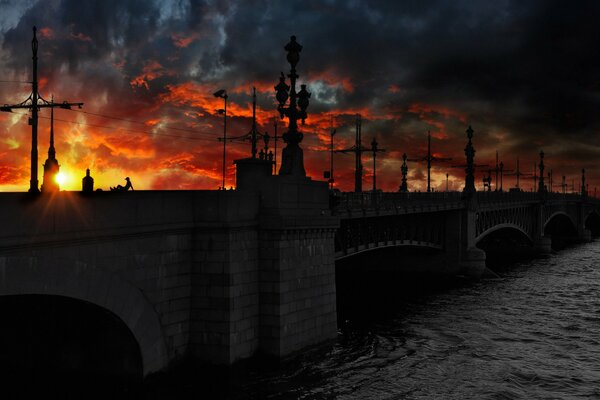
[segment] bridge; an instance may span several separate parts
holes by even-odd
[[[25,193],[0,194],[0,222],[3,226],[0,249],[0,304],[10,304],[21,315],[36,304],[52,303],[54,312],[60,313],[61,307],[80,307],[89,323],[102,319],[103,329],[129,350],[112,354],[101,339],[87,343],[112,359],[101,365],[102,372],[129,374],[140,377],[167,369],[189,358],[213,364],[230,364],[258,353],[279,357],[336,337],[336,261],[387,248],[408,246],[435,249],[440,255],[429,273],[478,276],[485,268],[485,252],[500,238],[520,239],[501,243],[528,247],[540,252],[548,252],[558,239],[585,241],[600,232],[600,202],[585,196],[550,193],[391,193],[341,193],[332,208],[327,183],[289,176],[270,176],[270,163],[250,159],[247,164],[238,163],[238,191],[151,191],[90,193],[64,192],[33,196]],[[13,321],[16,340],[23,320],[16,317]]]
[[[487,250],[494,239],[498,240],[500,236],[518,240],[540,253],[550,252],[553,247],[560,247],[565,241],[587,241],[599,233],[600,201],[576,194],[570,194],[526,192],[475,192],[471,198],[460,192],[441,192],[435,193],[341,193],[336,200],[336,206],[333,211],[341,220],[340,229],[336,232],[335,253],[336,260],[360,253],[388,247],[406,246],[432,248],[443,251],[449,268],[446,272],[452,274],[478,274],[477,270],[482,268],[481,263],[475,263],[475,271],[470,271],[467,265],[484,254],[474,249]]]

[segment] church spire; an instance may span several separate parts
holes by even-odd
[[[54,146],[54,135],[53,122],[54,108],[51,108],[51,114],[50,135],[50,144],[48,152],[48,159],[51,160],[55,160],[56,158],[56,154]],[[53,99],[52,97],[52,101],[53,103]]]
[[[44,170],[43,183],[41,188],[42,192],[55,192],[60,190],[58,182],[56,181],[56,177],[59,173],[60,167],[56,158],[56,153],[54,145],[54,136],[53,121],[54,107],[51,107],[50,132],[50,143],[48,151],[48,158],[43,166]],[[53,97],[50,104],[54,104]]]

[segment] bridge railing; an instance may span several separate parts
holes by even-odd
[[[491,203],[526,202],[532,202],[539,201],[541,196],[536,192],[494,192],[482,191],[480,192],[476,192],[477,200],[480,204]]]
[[[400,207],[412,207],[416,206],[423,207],[441,205],[452,206],[462,201],[463,192],[384,192],[380,191],[374,192],[336,192],[331,192],[333,210],[339,212],[343,210],[388,210]],[[481,191],[476,193],[478,203],[483,205],[487,204],[508,203],[530,203],[539,202],[542,198],[538,192],[487,192]],[[545,193],[543,197],[546,201],[581,201],[582,197],[578,194]],[[587,197],[586,201],[600,203],[598,199]]]
[[[338,192],[334,195],[335,199],[335,204],[334,209],[341,210],[359,210],[382,209],[391,209],[397,207],[402,207],[414,204],[424,205],[431,204],[440,204],[460,201],[462,192],[434,192],[430,193],[422,192],[408,192],[404,193],[400,192],[362,192],[358,193],[352,192]]]
[[[578,193],[564,193],[566,194],[556,192],[552,192],[550,193],[546,193],[546,199],[548,200],[561,201],[577,201],[582,199],[582,196]],[[593,200],[590,198],[586,199],[589,200]]]

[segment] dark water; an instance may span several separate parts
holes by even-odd
[[[515,264],[499,272],[499,279],[454,285],[444,288],[413,290],[409,293],[379,296],[372,293],[356,293],[354,298],[364,296],[362,309],[354,305],[341,303],[343,318],[337,341],[327,349],[316,349],[283,362],[278,368],[263,369],[250,365],[223,379],[190,387],[190,393],[201,394],[203,387],[211,398],[320,399],[324,398],[361,399],[600,399],[600,241],[567,249],[549,257]]]

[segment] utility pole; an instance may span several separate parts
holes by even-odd
[[[534,163],[534,172],[533,176],[534,182],[534,186],[532,191],[535,192],[537,187],[537,170],[536,172],[537,166],[535,162]]]
[[[373,188],[372,190],[374,194],[376,191],[376,159],[377,153],[387,151],[384,149],[380,149],[378,148],[378,144],[375,138],[374,137],[371,143],[371,150],[373,154]]]
[[[363,169],[362,160],[362,154],[363,150],[361,140],[362,123],[360,114],[358,114],[356,118],[356,125],[355,148],[355,192],[362,192],[362,173]]]
[[[498,157],[498,150],[496,150],[496,154],[495,171],[495,190],[493,191],[498,191],[498,174],[499,170]]]
[[[31,43],[33,56],[32,57],[33,69],[32,92],[24,102],[12,105],[6,104],[0,107],[0,111],[5,112],[12,112],[13,109],[27,109],[31,110],[31,117],[28,121],[32,128],[31,163],[30,167],[31,172],[29,193],[39,193],[38,182],[38,155],[37,144],[38,122],[38,111],[42,108],[56,108],[71,109],[72,106],[78,106],[80,109],[84,104],[81,102],[71,103],[65,101],[61,103],[48,102],[39,94],[38,87],[37,66],[38,56],[37,58],[38,42],[36,34],[37,27],[33,26],[33,38]]]
[[[254,86],[253,89],[253,117],[252,128],[250,134],[251,148],[251,152],[252,158],[256,158],[257,150],[258,133],[256,123],[256,90]]]
[[[529,177],[533,174],[526,173],[522,173],[520,170],[519,159],[517,156],[517,167],[515,172],[514,175],[516,175],[517,179],[516,187],[519,189],[520,189],[520,176]]]
[[[218,112],[220,114],[224,114],[223,129],[224,134],[222,139],[223,143],[223,150],[222,173],[222,185],[221,189],[226,190],[225,186],[226,166],[226,153],[227,131],[227,102],[228,96],[226,90],[221,89],[216,92],[212,95],[218,98],[223,98],[224,102],[224,109],[219,109]]]
[[[540,152],[540,159],[539,170],[540,174],[539,178],[538,191],[539,192],[541,193],[546,191],[546,188],[544,182],[544,153],[542,149]]]
[[[336,129],[333,128],[333,122],[332,124],[332,128],[330,132],[330,177],[329,181],[330,185],[330,189],[333,189],[334,185],[334,161],[333,157],[334,149],[334,137],[336,133]]]
[[[423,157],[414,159],[408,159],[408,161],[427,161],[427,192],[431,192],[431,165],[432,161],[450,161],[452,158],[446,158],[436,157],[431,154],[431,135],[429,130],[428,133],[428,140],[427,155]]]
[[[334,150],[334,152],[345,153],[355,153],[355,192],[362,192],[362,173],[363,169],[362,162],[362,153],[371,149],[363,147],[361,138],[362,122],[361,115],[357,113],[356,118],[356,124],[355,145],[347,149],[339,150]]]
[[[446,192],[448,192],[449,185],[448,184],[449,173],[446,173]]]

